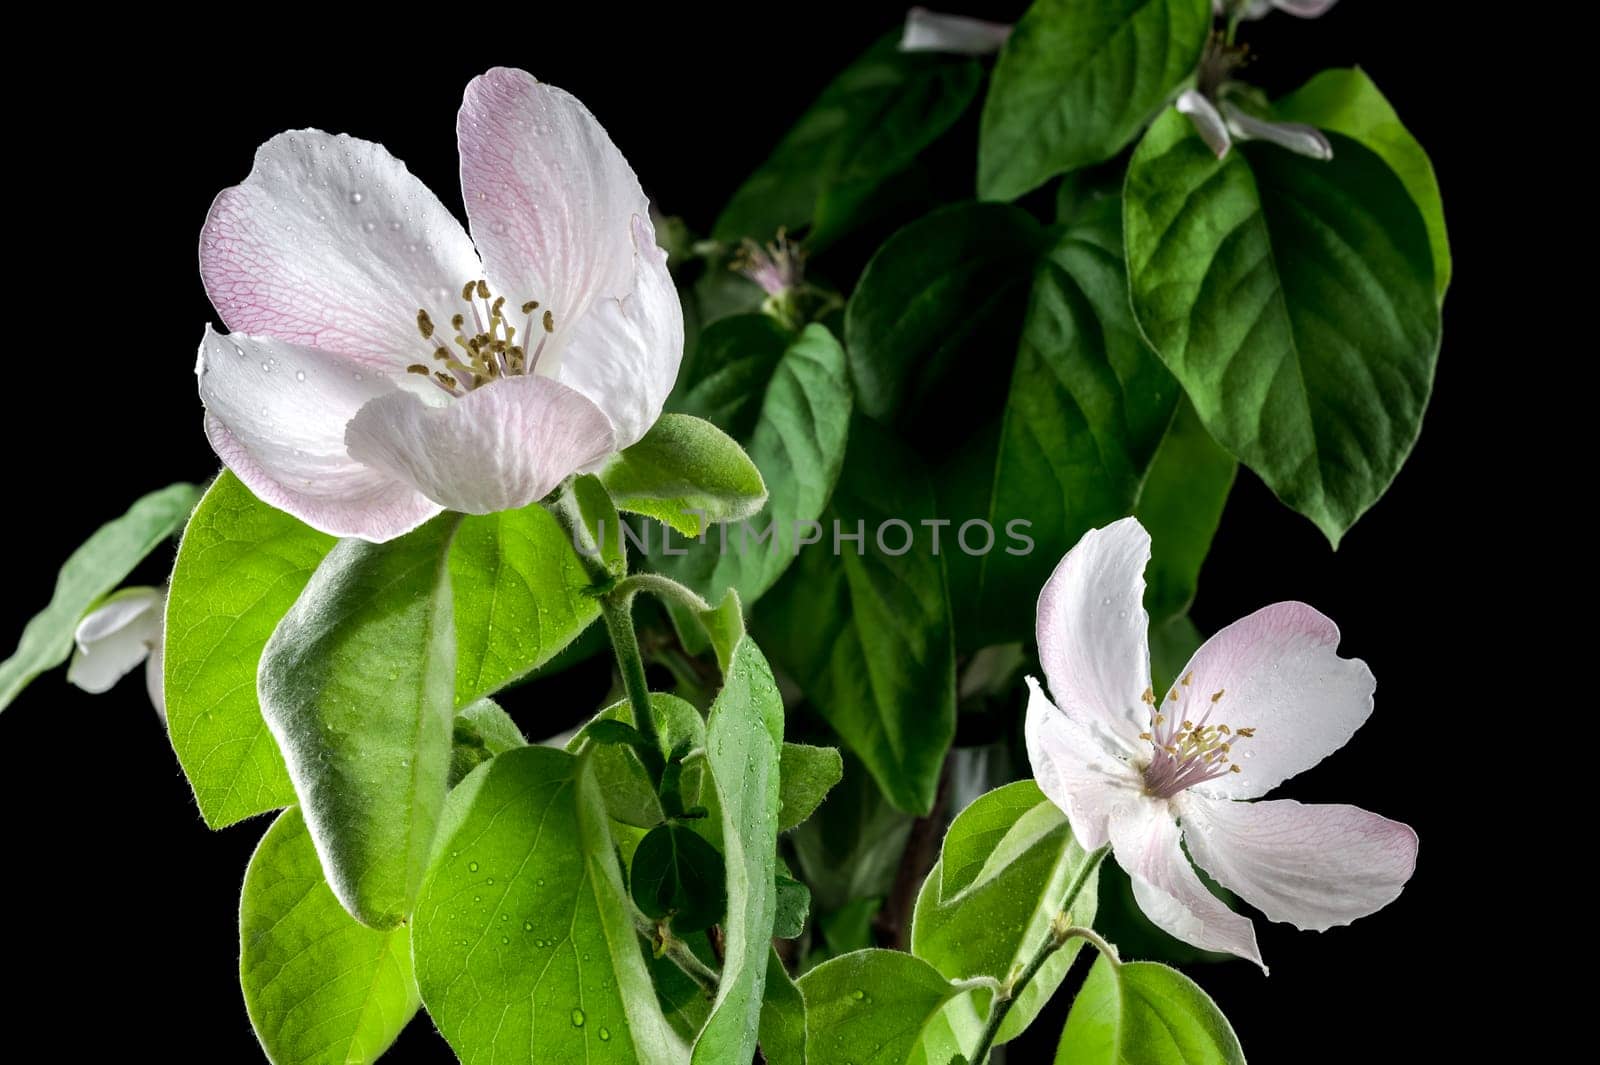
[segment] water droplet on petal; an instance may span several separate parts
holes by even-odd
[[[351,191],[349,198],[351,203],[355,205],[361,204],[365,198],[363,193],[359,191]]]
[[[263,361],[261,364],[261,368],[263,372],[271,373],[271,366],[269,362]]]
[[[295,376],[297,381],[302,383],[306,381],[307,377],[306,373],[302,370],[296,372]]]
[[[364,232],[370,234],[376,231],[377,226],[375,222],[369,220],[363,223],[362,228]]]

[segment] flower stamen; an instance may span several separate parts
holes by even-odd
[[[546,340],[556,331],[552,311],[545,309],[541,322],[544,332],[530,361],[524,346],[514,343],[519,330],[509,322],[505,314],[506,297],[493,295],[486,281],[480,278],[466,281],[461,290],[461,301],[467,304],[476,331],[468,334],[468,315],[459,311],[450,316],[449,321],[456,334],[449,339],[459,353],[434,338],[436,327],[427,309],[418,309],[417,328],[423,339],[430,342],[431,358],[444,366],[442,370],[418,363],[407,367],[408,372],[427,377],[450,395],[457,396],[500,378],[534,373]],[[519,305],[527,318],[523,334],[532,334],[534,314],[541,305],[538,300],[528,300]]]
[[[1140,734],[1140,739],[1152,743],[1152,758],[1143,771],[1146,792],[1155,798],[1166,799],[1191,786],[1229,774],[1242,772],[1241,766],[1232,760],[1234,745],[1241,740],[1254,737],[1255,727],[1230,727],[1227,723],[1209,724],[1209,716],[1225,693],[1225,689],[1214,692],[1204,704],[1205,711],[1197,720],[1177,714],[1152,713],[1150,730]],[[1180,681],[1180,687],[1190,687],[1192,680],[1192,673]],[[1179,701],[1179,690],[1176,686],[1169,695],[1169,701]],[[1153,694],[1147,691],[1142,700],[1154,707]]]

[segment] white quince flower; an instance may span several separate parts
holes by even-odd
[[[544,496],[568,476],[639,440],[656,419],[676,376],[684,345],[681,309],[635,173],[593,115],[577,99],[518,70],[496,68],[469,83],[456,125],[463,193],[472,238],[434,195],[379,144],[313,130],[282,133],[261,146],[246,181],[219,194],[203,227],[200,254],[205,289],[231,334],[205,333],[197,367],[207,435],[224,462],[262,499],[329,533],[383,542],[448,509],[479,514],[518,507]]]
[[[88,692],[98,694],[107,691],[142,662],[146,665],[146,687],[151,703],[164,720],[165,710],[162,682],[162,650],[166,594],[164,590],[147,587],[129,587],[112,594],[82,618],[74,633],[76,647],[68,668],[67,681]]]
[[[1151,690],[1143,573],[1150,556],[1150,536],[1135,519],[1128,518],[1087,534],[1063,559],[1039,596],[1037,628],[1040,657],[1054,704],[1033,678],[1025,728],[1029,756],[1039,787],[1066,815],[1081,846],[1093,849],[1107,844],[1130,877],[1138,904],[1154,923],[1184,942],[1261,962],[1252,921],[1228,908],[1204,886],[1180,848],[1180,836],[1199,867],[1273,920],[1319,931],[1374,912],[1395,899],[1415,867],[1417,836],[1409,826],[1348,805],[1308,805],[1289,800],[1251,802],[1344,745],[1370,714],[1375,681],[1364,662],[1337,657],[1338,628],[1304,603],[1270,605],[1219,631],[1197,651],[1170,692],[1158,699]]]
[[[1336,4],[1337,0],[1243,0],[1241,18],[1252,20],[1262,18],[1275,9],[1302,18],[1316,18],[1324,14]],[[1229,8],[1241,6],[1240,0],[1213,0],[1213,12],[1220,16],[1226,14]]]
[[[904,52],[938,52],[974,56],[998,53],[1013,30],[1013,25],[986,21],[965,16],[934,12],[920,6],[909,9],[899,47]]]
[[[1177,110],[1189,117],[1197,132],[1220,160],[1225,157],[1234,141],[1265,140],[1298,154],[1325,161],[1332,158],[1332,148],[1325,135],[1313,126],[1301,123],[1273,121],[1257,118],[1225,99],[1218,105],[1199,90],[1190,88],[1180,94],[1174,105]]]

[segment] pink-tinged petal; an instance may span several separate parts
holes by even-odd
[[[1415,869],[1418,838],[1409,826],[1347,804],[1309,805],[1290,800],[1238,802],[1185,794],[1180,801],[1184,838],[1196,862],[1217,880],[1274,921],[1290,923],[1303,930],[1325,930],[1376,912],[1396,899]]]
[[[1218,110],[1205,95],[1194,89],[1187,89],[1179,96],[1174,105],[1179,112],[1188,116],[1197,133],[1220,160],[1226,156],[1231,146],[1231,137],[1227,124]]]
[[[1107,745],[1132,757],[1149,750],[1149,744],[1138,736],[1149,728],[1149,709],[1142,700],[1150,681],[1147,615],[1143,605],[1144,571],[1150,557],[1150,537],[1137,520],[1129,517],[1085,534],[1060,562],[1041,592],[1037,609],[1037,639],[1044,672],[1055,705]]]
[[[1319,17],[1328,11],[1336,4],[1338,0],[1271,0],[1272,6],[1288,14],[1303,18],[1314,18]]]
[[[1000,50],[1012,32],[1013,25],[986,21],[965,16],[934,12],[922,7],[914,7],[908,12],[900,46],[900,51],[911,52],[923,51],[976,56],[994,54]]]
[[[357,369],[340,356],[271,339],[240,334],[219,335],[207,327],[196,366],[200,395],[207,409],[206,434],[219,457],[260,499],[327,533],[383,542],[419,526],[442,509],[407,484],[351,458],[344,443],[346,425],[367,402],[397,390],[379,371]]]
[[[550,373],[585,396],[607,415],[615,432],[615,448],[620,450],[640,440],[658,418],[676,379],[683,350],[684,336],[681,303],[666,266],[666,253],[656,246],[652,229],[641,215],[633,219],[636,283],[632,293],[620,299],[602,296],[576,323],[548,367],[541,359],[540,373]]]
[[[1129,874],[1136,902],[1153,923],[1178,939],[1202,949],[1227,952],[1254,962],[1264,969],[1251,920],[1232,911],[1205,887],[1181,849],[1179,829],[1168,803],[1146,798],[1114,811],[1110,821],[1110,838],[1117,863]]]
[[[499,379],[444,405],[430,405],[411,392],[398,392],[372,400],[351,421],[345,436],[351,456],[414,486],[422,494],[449,509],[469,513],[490,513],[523,507],[554,490],[566,476],[613,451],[610,425],[602,412],[579,393],[551,379],[538,376],[517,376]]]
[[[165,596],[160,590],[152,588],[130,588],[116,593],[86,615],[79,623],[74,633],[75,649],[67,673],[68,681],[83,690],[97,694],[108,690],[146,659],[152,647],[159,642]]]
[[[1331,620],[1304,603],[1286,602],[1265,607],[1217,632],[1194,654],[1174,691],[1180,695],[1178,703],[1169,703],[1183,718],[1212,725],[1227,724],[1235,734],[1230,755],[1241,770],[1195,786],[1195,790],[1215,796],[1239,799],[1260,797],[1290,777],[1313,766],[1345,744],[1372,712],[1375,680],[1364,661],[1338,657],[1339,631]],[[1247,738],[1238,736],[1239,728],[1253,730]]]
[[[145,680],[147,693],[152,705],[163,722],[167,721],[167,715],[164,696],[164,675],[163,671],[164,653],[164,639],[159,631],[146,659]]]
[[[424,308],[442,325],[456,310],[463,284],[483,271],[464,228],[426,187],[378,143],[304,129],[280,134],[259,147],[249,177],[216,197],[203,227],[200,246],[201,274],[212,302],[229,329],[339,353],[373,367],[400,367],[425,360],[432,347],[417,332],[417,312]]]
[[[1142,786],[1139,774],[1121,757],[1111,752],[1048,700],[1033,677],[1027,677],[1030,694],[1025,723],[1025,739],[1032,772],[1041,790],[1068,817],[1074,836],[1083,847],[1093,849],[1107,842],[1112,810],[1141,798]]]
[[[560,349],[568,333],[597,299],[626,297],[635,287],[634,217],[648,218],[648,202],[631,167],[595,117],[573,96],[515,69],[495,68],[472,80],[467,87],[457,123],[463,193],[473,235],[493,286],[513,307],[535,299],[552,314],[554,326],[547,348]]]
[[[1333,154],[1332,146],[1323,133],[1315,127],[1302,123],[1269,121],[1256,117],[1225,101],[1221,107],[1229,130],[1240,140],[1256,140],[1270,142],[1295,153],[1322,161],[1331,159]]]

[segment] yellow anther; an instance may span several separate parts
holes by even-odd
[[[1231,764],[1229,770],[1230,772],[1234,773],[1238,773],[1242,772],[1241,767],[1237,764]]]
[[[1181,683],[1185,686],[1192,684],[1193,671],[1189,671],[1184,677]]]
[[[419,309],[417,313],[417,326],[421,335],[425,339],[430,339],[434,331],[434,326],[427,312],[423,309]]]
[[[1178,692],[1174,689],[1169,692],[1169,701],[1177,701],[1178,697]]]
[[[1152,740],[1152,734],[1148,732],[1142,732],[1138,735],[1141,740],[1148,741]]]
[[[1217,725],[1218,732],[1222,734],[1229,734],[1230,730],[1228,725],[1224,724]]]
[[[544,313],[542,319],[543,328],[547,334],[554,332],[554,321],[552,312],[547,309]]]
[[[1255,734],[1255,730],[1254,726],[1249,728],[1240,728],[1235,730],[1238,736],[1246,738],[1251,738]]]
[[[1186,730],[1193,730],[1195,726],[1190,721],[1186,720],[1182,722],[1182,727]]]
[[[1164,714],[1156,713],[1154,721],[1155,725],[1158,727],[1165,723],[1165,718]]]
[[[1218,702],[1223,696],[1225,692],[1225,689],[1220,689],[1211,695],[1210,700],[1214,703]]]
[[[1147,687],[1144,691],[1140,698],[1144,702],[1148,704],[1153,704],[1154,700],[1154,694],[1152,689]]]
[[[458,313],[453,315],[451,321],[452,327],[458,331],[463,330],[465,320],[463,314]]]
[[[485,280],[480,279],[476,283],[476,290],[478,297],[486,300],[490,298],[490,291]]]
[[[423,376],[427,376],[432,372],[427,366],[420,364],[412,364],[407,367],[407,372],[413,374],[418,374]]]
[[[506,301],[504,296],[500,296],[495,298],[491,308],[491,315],[497,317],[501,315],[501,310]]]
[[[529,300],[521,305],[521,310],[523,314],[530,314],[540,306],[539,301],[535,300]]]
[[[469,280],[464,286],[461,299],[466,300],[471,299],[478,282],[474,280]]]
[[[441,371],[435,371],[433,377],[443,385],[448,390],[455,391],[457,386],[456,380],[449,375]]]

